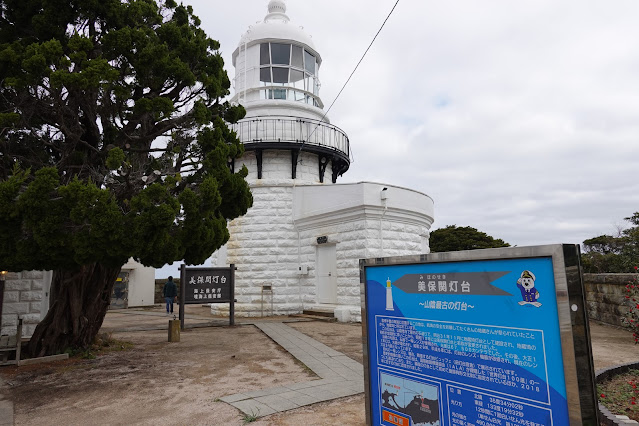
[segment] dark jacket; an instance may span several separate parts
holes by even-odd
[[[171,280],[164,285],[163,292],[164,297],[168,297],[173,298],[177,296],[177,287],[175,283]]]

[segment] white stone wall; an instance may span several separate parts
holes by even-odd
[[[352,321],[361,321],[361,304],[360,289],[359,260],[380,256],[379,220],[364,216],[356,217],[352,216],[348,221],[329,226],[322,226],[302,232],[302,246],[317,248],[317,238],[321,236],[328,236],[328,244],[335,243],[337,259],[337,306],[348,311],[347,317]],[[384,241],[384,256],[395,256],[425,253],[422,249],[422,226],[414,224],[408,224],[385,222]],[[306,309],[317,304],[317,277],[315,273],[315,258],[311,257],[309,267],[309,276],[301,282],[307,296],[304,300]]]
[[[290,151],[268,150],[264,150],[262,157],[262,179],[258,179],[257,160],[253,151],[249,151],[240,159],[236,160],[235,167],[236,172],[245,164],[250,173],[245,180],[254,188],[276,185],[293,185],[292,174],[292,164]],[[302,152],[298,158],[295,181],[296,185],[311,184],[320,183],[319,174],[319,160],[317,156],[313,154]],[[324,179],[324,184],[332,184],[332,165],[330,161],[326,168]]]
[[[240,316],[259,316],[270,311],[272,297],[274,313],[281,315],[301,312],[303,305],[315,300],[315,289],[308,295],[309,285],[299,285],[306,279],[298,275],[299,263],[314,264],[315,248],[307,246],[298,248],[298,234],[293,219],[292,194],[294,185],[321,185],[319,177],[319,160],[316,155],[303,152],[299,154],[295,180],[291,179],[292,168],[290,151],[264,150],[263,155],[262,179],[257,179],[257,162],[254,151],[247,152],[241,159],[236,161],[236,170],[245,165],[249,171],[248,179],[254,200],[253,206],[246,215],[229,222],[230,240],[225,246],[226,262],[236,264],[236,313]],[[212,313],[227,313],[229,308],[228,304],[212,304]],[[332,186],[332,169],[329,161],[324,178],[324,184]],[[274,291],[262,297],[263,285],[271,285]]]
[[[39,271],[25,271],[18,273],[7,273],[6,276],[4,298],[2,309],[2,321],[0,334],[7,334],[12,335],[16,333],[18,317],[23,318],[23,325],[22,336],[27,337],[32,335],[35,328],[48,308],[48,306],[43,306],[48,299],[45,295],[49,290],[51,278],[50,273]]]
[[[18,273],[7,272],[6,277],[0,334],[15,335],[19,316],[23,319],[23,337],[30,337],[38,324],[45,316],[49,308],[49,295],[52,275],[51,271],[25,271]],[[155,268],[146,267],[130,259],[121,270],[130,272],[129,281],[129,307],[154,305]]]
[[[271,304],[270,292],[262,296],[262,287],[267,284],[273,288],[273,313],[282,316],[319,306],[318,302],[316,261],[318,248],[317,237],[328,236],[328,243],[336,246],[337,302],[330,306],[344,318],[353,321],[361,321],[361,304],[359,274],[359,260],[365,258],[428,253],[428,231],[432,222],[432,200],[426,196],[400,188],[394,188],[394,199],[386,206],[380,201],[379,192],[383,185],[375,184],[293,186],[290,179],[252,182],[254,205],[246,215],[229,223],[230,239],[226,247],[228,263],[236,264],[236,315],[253,317],[270,314]],[[228,314],[228,304],[212,304],[212,313]],[[300,266],[305,266],[309,273],[302,275],[298,274]],[[371,205],[370,193],[375,194],[377,205]],[[405,204],[410,198],[416,204],[412,207]]]
[[[273,299],[276,313],[283,314],[298,312],[300,307],[297,283],[297,234],[292,219],[292,185],[268,185],[252,186],[254,205],[246,215],[230,222],[229,229],[231,237],[227,245],[227,262],[236,264],[236,313],[242,316],[261,316],[262,285],[271,285],[275,289]],[[228,311],[228,304],[213,304],[213,311]],[[270,295],[264,307],[270,309]]]

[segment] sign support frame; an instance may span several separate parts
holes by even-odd
[[[197,271],[208,272],[218,272],[227,273],[229,277],[229,300],[226,300],[218,302],[209,302],[212,303],[229,303],[229,325],[234,327],[235,323],[235,272],[237,269],[235,264],[230,264],[228,268],[210,267],[201,267],[187,268],[185,264],[180,265],[180,280],[179,313],[180,327],[183,332],[185,329],[185,304],[199,304],[203,302],[192,302],[186,303],[187,272]]]

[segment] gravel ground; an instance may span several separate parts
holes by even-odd
[[[188,306],[186,325],[201,327],[183,330],[180,343],[167,343],[167,317],[158,313],[158,308],[125,313],[109,312],[103,326],[115,339],[131,342],[134,346],[129,350],[105,352],[94,359],[72,359],[63,362],[0,369],[0,374],[5,383],[0,392],[5,398],[14,401],[15,425],[84,425],[88,423],[118,425],[122,424],[157,425],[179,424],[202,425],[241,425],[250,420],[234,408],[217,399],[225,395],[313,379],[313,373],[245,320],[238,320],[235,327],[228,327],[228,319],[213,318],[206,308]],[[262,418],[252,423],[256,425],[361,425],[365,423],[364,399],[362,395],[313,405]],[[594,362],[597,369],[632,361],[639,361],[639,352],[629,332],[591,322]],[[294,328],[362,363],[361,325],[357,324],[343,324],[312,321],[288,323]],[[220,325],[211,328],[212,322]]]

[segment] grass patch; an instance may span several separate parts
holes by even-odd
[[[258,414],[257,414],[252,411],[251,410],[251,414],[244,414],[243,419],[243,424],[245,424],[253,422],[257,420],[258,418]]]
[[[630,370],[627,373],[615,376],[609,380],[597,386],[598,398],[600,403],[602,404],[615,415],[625,415],[634,420],[639,420],[639,370]]]

